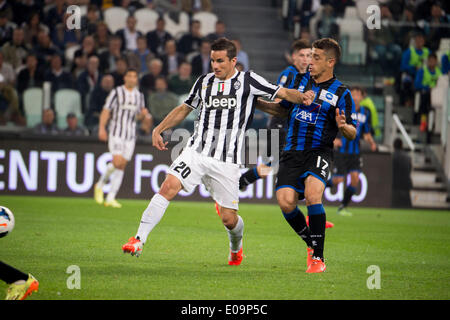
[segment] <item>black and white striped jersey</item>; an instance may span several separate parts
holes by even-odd
[[[193,134],[188,141],[187,146],[203,154],[228,163],[242,164],[244,159],[242,152],[245,145],[245,132],[252,120],[257,97],[266,97],[273,101],[280,87],[272,84],[252,71],[240,72],[236,70],[234,75],[229,80],[220,80],[211,73],[199,77],[190,92],[185,104],[195,109],[200,108],[198,120]]]
[[[110,110],[109,134],[110,136],[126,140],[136,140],[136,117],[145,106],[144,95],[136,88],[130,91],[123,85],[113,89],[108,96],[105,102],[104,109]]]

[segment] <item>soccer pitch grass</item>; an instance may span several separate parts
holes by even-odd
[[[140,258],[122,254],[121,247],[137,230],[141,215],[149,201],[121,200],[123,209],[112,209],[96,205],[92,199],[0,196],[0,204],[9,207],[15,215],[16,225],[12,233],[0,240],[0,260],[32,274],[40,281],[40,290],[28,299],[192,299],[196,300],[223,299],[276,299],[287,300],[310,299],[450,299],[450,211],[374,209],[351,208],[354,217],[341,217],[336,214],[336,208],[326,207],[328,220],[335,223],[335,228],[327,229],[325,253],[327,271],[321,274],[306,274],[306,251],[304,242],[297,236],[285,221],[277,205],[262,205],[240,204],[240,214],[245,222],[244,247],[245,258],[240,266],[228,266],[227,259],[229,250],[227,233],[215,211],[213,202],[201,203],[173,201],[159,225],[152,232]],[[369,290],[367,286],[367,268],[373,264],[380,268],[381,288]],[[71,275],[65,271],[73,264],[80,268],[81,289],[67,289],[67,280]],[[2,300],[7,286],[1,281],[0,290]]]

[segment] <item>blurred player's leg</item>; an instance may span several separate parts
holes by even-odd
[[[38,290],[39,282],[30,274],[26,274],[0,261],[0,279],[9,284],[7,292],[6,300],[23,300],[33,292]]]
[[[95,201],[99,204],[103,204],[104,198],[103,189],[104,185],[108,182],[111,175],[115,170],[115,168],[112,162],[108,162],[106,169],[100,177],[100,178],[94,187],[94,197]]]
[[[347,208],[350,202],[352,197],[355,193],[359,183],[359,171],[351,171],[350,173],[351,179],[351,183],[347,187],[344,193],[343,201],[342,202],[338,209],[338,214],[342,215],[343,216],[352,216],[352,213],[347,210]]]
[[[121,208],[121,204],[115,199],[123,180],[124,172],[126,166],[128,161],[124,157],[120,155],[113,155],[113,164],[115,168],[114,173],[111,177],[111,186],[110,190],[107,195],[104,205],[108,207]]]

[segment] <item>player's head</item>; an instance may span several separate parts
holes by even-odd
[[[312,56],[310,69],[312,78],[318,78],[324,74],[332,74],[335,66],[339,60],[341,55],[341,48],[339,44],[333,39],[329,38],[325,38],[314,41],[312,47]]]
[[[293,61],[293,63],[301,73],[305,73],[307,70],[307,68],[311,61],[311,45],[305,40],[297,40],[292,44],[291,48],[291,52]]]
[[[211,63],[213,71],[216,77],[222,80],[227,79],[233,75],[235,67],[237,61],[236,54],[236,47],[233,42],[225,38],[221,38],[215,41],[214,41],[211,47]]]
[[[427,67],[432,70],[434,70],[438,63],[437,55],[434,53],[430,53],[427,59]]]
[[[360,102],[363,100],[364,96],[363,94],[364,92],[362,88],[358,86],[355,86],[351,88],[351,95],[355,104],[355,109],[358,111],[360,107]]]
[[[126,88],[131,89],[137,86],[138,82],[138,73],[136,69],[132,68],[128,68],[125,73],[124,78],[124,84]]]

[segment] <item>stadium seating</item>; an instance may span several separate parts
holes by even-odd
[[[447,102],[447,94],[449,87],[449,77],[440,77],[437,82],[436,87],[432,88],[431,93],[431,104],[434,110],[436,122],[435,123],[434,132],[439,135],[442,131],[443,124],[442,117],[445,121],[445,117],[444,117],[446,109],[445,107]]]
[[[57,124],[60,128],[66,127],[66,117],[68,113],[73,112],[77,116],[79,123],[83,123],[84,117],[82,113],[81,99],[81,95],[78,91],[71,89],[60,89],[55,93],[54,100],[56,114]]]
[[[205,36],[215,31],[215,25],[218,19],[216,15],[212,13],[208,12],[198,12],[193,15],[192,19],[195,20],[199,20],[201,24],[201,34]]]
[[[29,88],[24,91],[23,98],[23,103],[25,115],[28,127],[33,127],[40,123],[42,119],[43,99],[43,88],[33,87],[35,88]]]
[[[137,21],[136,25],[136,29],[144,34],[148,33],[150,31],[154,30],[156,27],[156,22],[159,16],[157,12],[153,10],[146,8],[141,8],[143,9],[138,9],[134,14],[135,17]]]
[[[341,38],[341,44],[343,49],[342,62],[346,64],[361,65],[365,65],[366,57],[367,45],[364,40],[363,23],[359,18],[357,11],[355,7],[347,7],[345,13],[346,16],[342,19],[337,19],[337,24],[339,25]]]
[[[129,14],[127,10],[123,8],[117,7],[113,7],[106,9],[104,12],[104,19],[109,29],[112,33],[114,33],[119,30],[125,28],[126,24],[126,20]]]
[[[178,38],[183,34],[189,31],[189,17],[187,13],[183,12],[182,11],[179,15],[179,21],[178,23],[171,19],[168,13],[164,13],[163,17],[166,24],[165,27],[166,31],[176,38]]]

